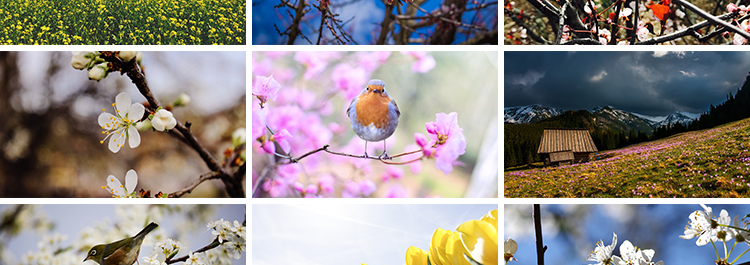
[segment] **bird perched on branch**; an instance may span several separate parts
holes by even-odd
[[[158,227],[157,223],[152,222],[134,236],[107,244],[96,245],[90,249],[87,256],[83,261],[89,260],[93,260],[101,265],[131,265],[135,263],[138,257],[141,245],[146,235],[154,229]]]
[[[385,140],[393,134],[398,124],[400,113],[399,109],[396,103],[385,90],[385,83],[377,78],[369,81],[367,85],[358,96],[353,99],[347,110],[347,115],[350,119],[352,128],[356,135],[365,141],[365,152],[364,156],[368,158],[367,151],[367,141],[373,142],[383,141],[384,145],[383,153],[377,158],[382,159],[390,159],[385,149]]]

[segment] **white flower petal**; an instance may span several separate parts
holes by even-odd
[[[131,104],[131,98],[129,94],[125,92],[120,92],[116,97],[115,103],[116,103],[115,107],[118,113],[123,118]]]
[[[145,107],[142,104],[138,103],[133,103],[129,108],[127,113],[128,117],[128,121],[135,122],[139,121],[143,116],[145,111]]]
[[[112,191],[115,196],[125,196],[125,191],[121,183],[117,178],[112,175],[109,175],[107,179],[107,185]]]
[[[107,130],[111,130],[115,120],[115,116],[111,114],[104,112],[99,115],[98,120],[99,125],[103,127],[103,129]]]
[[[129,144],[131,148],[135,148],[139,146],[141,142],[140,136],[138,130],[134,126],[130,126],[129,128],[128,126],[128,134]]]
[[[126,173],[125,181],[126,191],[129,194],[135,191],[135,188],[138,182],[137,173],[132,169]]]
[[[123,133],[122,130],[112,132],[113,135],[110,136],[110,138],[108,146],[109,150],[113,152],[113,153],[117,153],[121,148],[124,144],[123,142],[125,138]]]
[[[164,130],[166,126],[163,121],[163,120],[158,118],[155,116],[151,121],[152,126],[158,131],[164,131]]]
[[[166,125],[166,129],[170,129],[170,130],[174,128],[175,127],[177,122],[175,118],[171,118],[167,123]]]

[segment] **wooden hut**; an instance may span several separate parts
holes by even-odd
[[[588,161],[591,153],[598,152],[598,150],[594,143],[588,130],[584,129],[545,129],[537,152],[545,157],[545,165],[565,165],[573,163],[580,163]]]

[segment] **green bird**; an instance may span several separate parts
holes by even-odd
[[[142,242],[145,236],[154,229],[158,227],[157,223],[152,222],[144,228],[144,229],[134,236],[123,239],[112,243],[96,245],[89,250],[88,255],[83,261],[92,260],[101,265],[130,265],[134,264],[138,257]]]

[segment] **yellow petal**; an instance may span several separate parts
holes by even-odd
[[[430,242],[429,247],[430,249],[428,253],[431,261],[436,265],[451,265],[449,262],[445,252],[445,246],[448,239],[453,232],[451,231],[447,231],[441,228],[437,228],[433,235],[432,241]]]
[[[480,221],[488,222],[494,226],[497,231],[498,227],[498,209],[496,209],[491,211],[480,219],[482,220]]]
[[[416,247],[412,246],[411,246],[407,249],[406,256],[406,265],[426,265],[428,264],[427,259],[427,253],[426,251]]]
[[[446,256],[451,264],[456,265],[470,265],[464,256],[464,253],[466,253],[463,245],[461,241],[460,234],[462,233],[452,233],[448,238],[445,247]]]
[[[461,243],[471,258],[485,265],[494,265],[498,264],[498,233],[497,228],[488,222],[484,222],[479,220],[470,220],[460,225],[456,230],[460,233]]]

